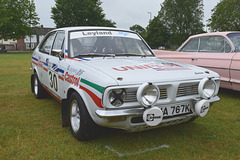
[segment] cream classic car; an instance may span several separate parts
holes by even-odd
[[[227,32],[219,32],[205,33],[191,36],[175,51],[153,50],[157,57],[178,62],[191,64],[206,68],[212,70],[216,72],[220,75],[221,79],[220,87],[228,89],[240,91],[240,62],[239,64],[240,58],[240,31],[229,31]]]

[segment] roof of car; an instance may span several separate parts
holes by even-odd
[[[207,33],[197,34],[189,37],[189,38],[193,38],[203,36],[209,36],[218,35],[225,36],[230,33],[240,33],[240,31],[227,31],[223,32],[215,32]]]
[[[124,31],[133,32],[133,31],[125,29],[111,27],[107,27],[93,26],[76,26],[74,27],[67,27],[55,29],[56,30],[63,30],[68,31],[83,30],[113,30]]]

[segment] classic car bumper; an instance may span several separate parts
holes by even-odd
[[[110,110],[106,110],[100,109],[96,110],[96,114],[101,118],[115,117],[124,116],[141,116],[145,110],[145,108],[143,107],[141,108],[136,108],[126,109]],[[210,99],[209,100],[210,103],[215,102],[220,100],[221,99],[217,96],[214,97]]]
[[[115,110],[110,110],[100,109],[96,110],[96,115],[97,115],[99,119],[101,119],[99,124],[106,127],[116,128],[123,129],[128,131],[133,132],[151,129],[153,128],[157,128],[181,123],[189,121],[195,117],[196,117],[200,116],[195,112],[197,104],[196,103],[202,101],[197,99],[191,109],[191,112],[184,114],[172,116],[163,117],[162,121],[158,125],[152,126],[151,126],[144,122],[143,118],[144,116],[144,112],[147,110],[144,107],[140,108],[123,109]],[[217,96],[214,97],[208,100],[209,103],[215,102],[220,100],[221,99]]]

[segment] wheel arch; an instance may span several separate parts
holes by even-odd
[[[93,106],[86,101],[88,99],[86,94],[85,94],[83,90],[79,89],[81,90],[77,90],[74,88],[70,88],[67,90],[66,99],[62,99],[62,126],[65,127],[69,126],[70,122],[66,120],[70,119],[69,118],[68,111],[69,113],[69,107],[68,105],[70,97],[73,92],[75,92],[80,96],[81,100],[85,106],[88,113],[94,122],[97,123],[96,119],[96,115],[93,114],[95,114]]]
[[[75,92],[80,96],[81,100],[84,104],[89,114],[88,106],[87,108],[86,104],[85,101],[84,101],[82,96],[77,90],[73,88],[69,88],[67,91],[66,98],[64,99],[62,99],[62,106],[61,104],[62,112],[62,127],[68,127],[70,126],[69,115],[69,102],[70,96],[71,96],[73,92]]]

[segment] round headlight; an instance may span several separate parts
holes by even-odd
[[[207,99],[211,98],[215,95],[217,87],[216,82],[214,80],[206,78],[204,78],[199,84],[198,89],[199,93],[202,98]]]
[[[116,107],[118,107],[122,105],[123,104],[126,97],[126,91],[123,89],[113,89],[115,90],[111,90],[109,94],[109,101],[111,104],[112,105]]]
[[[137,99],[139,103],[145,107],[148,107],[154,105],[156,103],[160,96],[160,92],[158,86],[155,85],[151,83],[145,83],[143,84],[138,88],[137,93]]]

